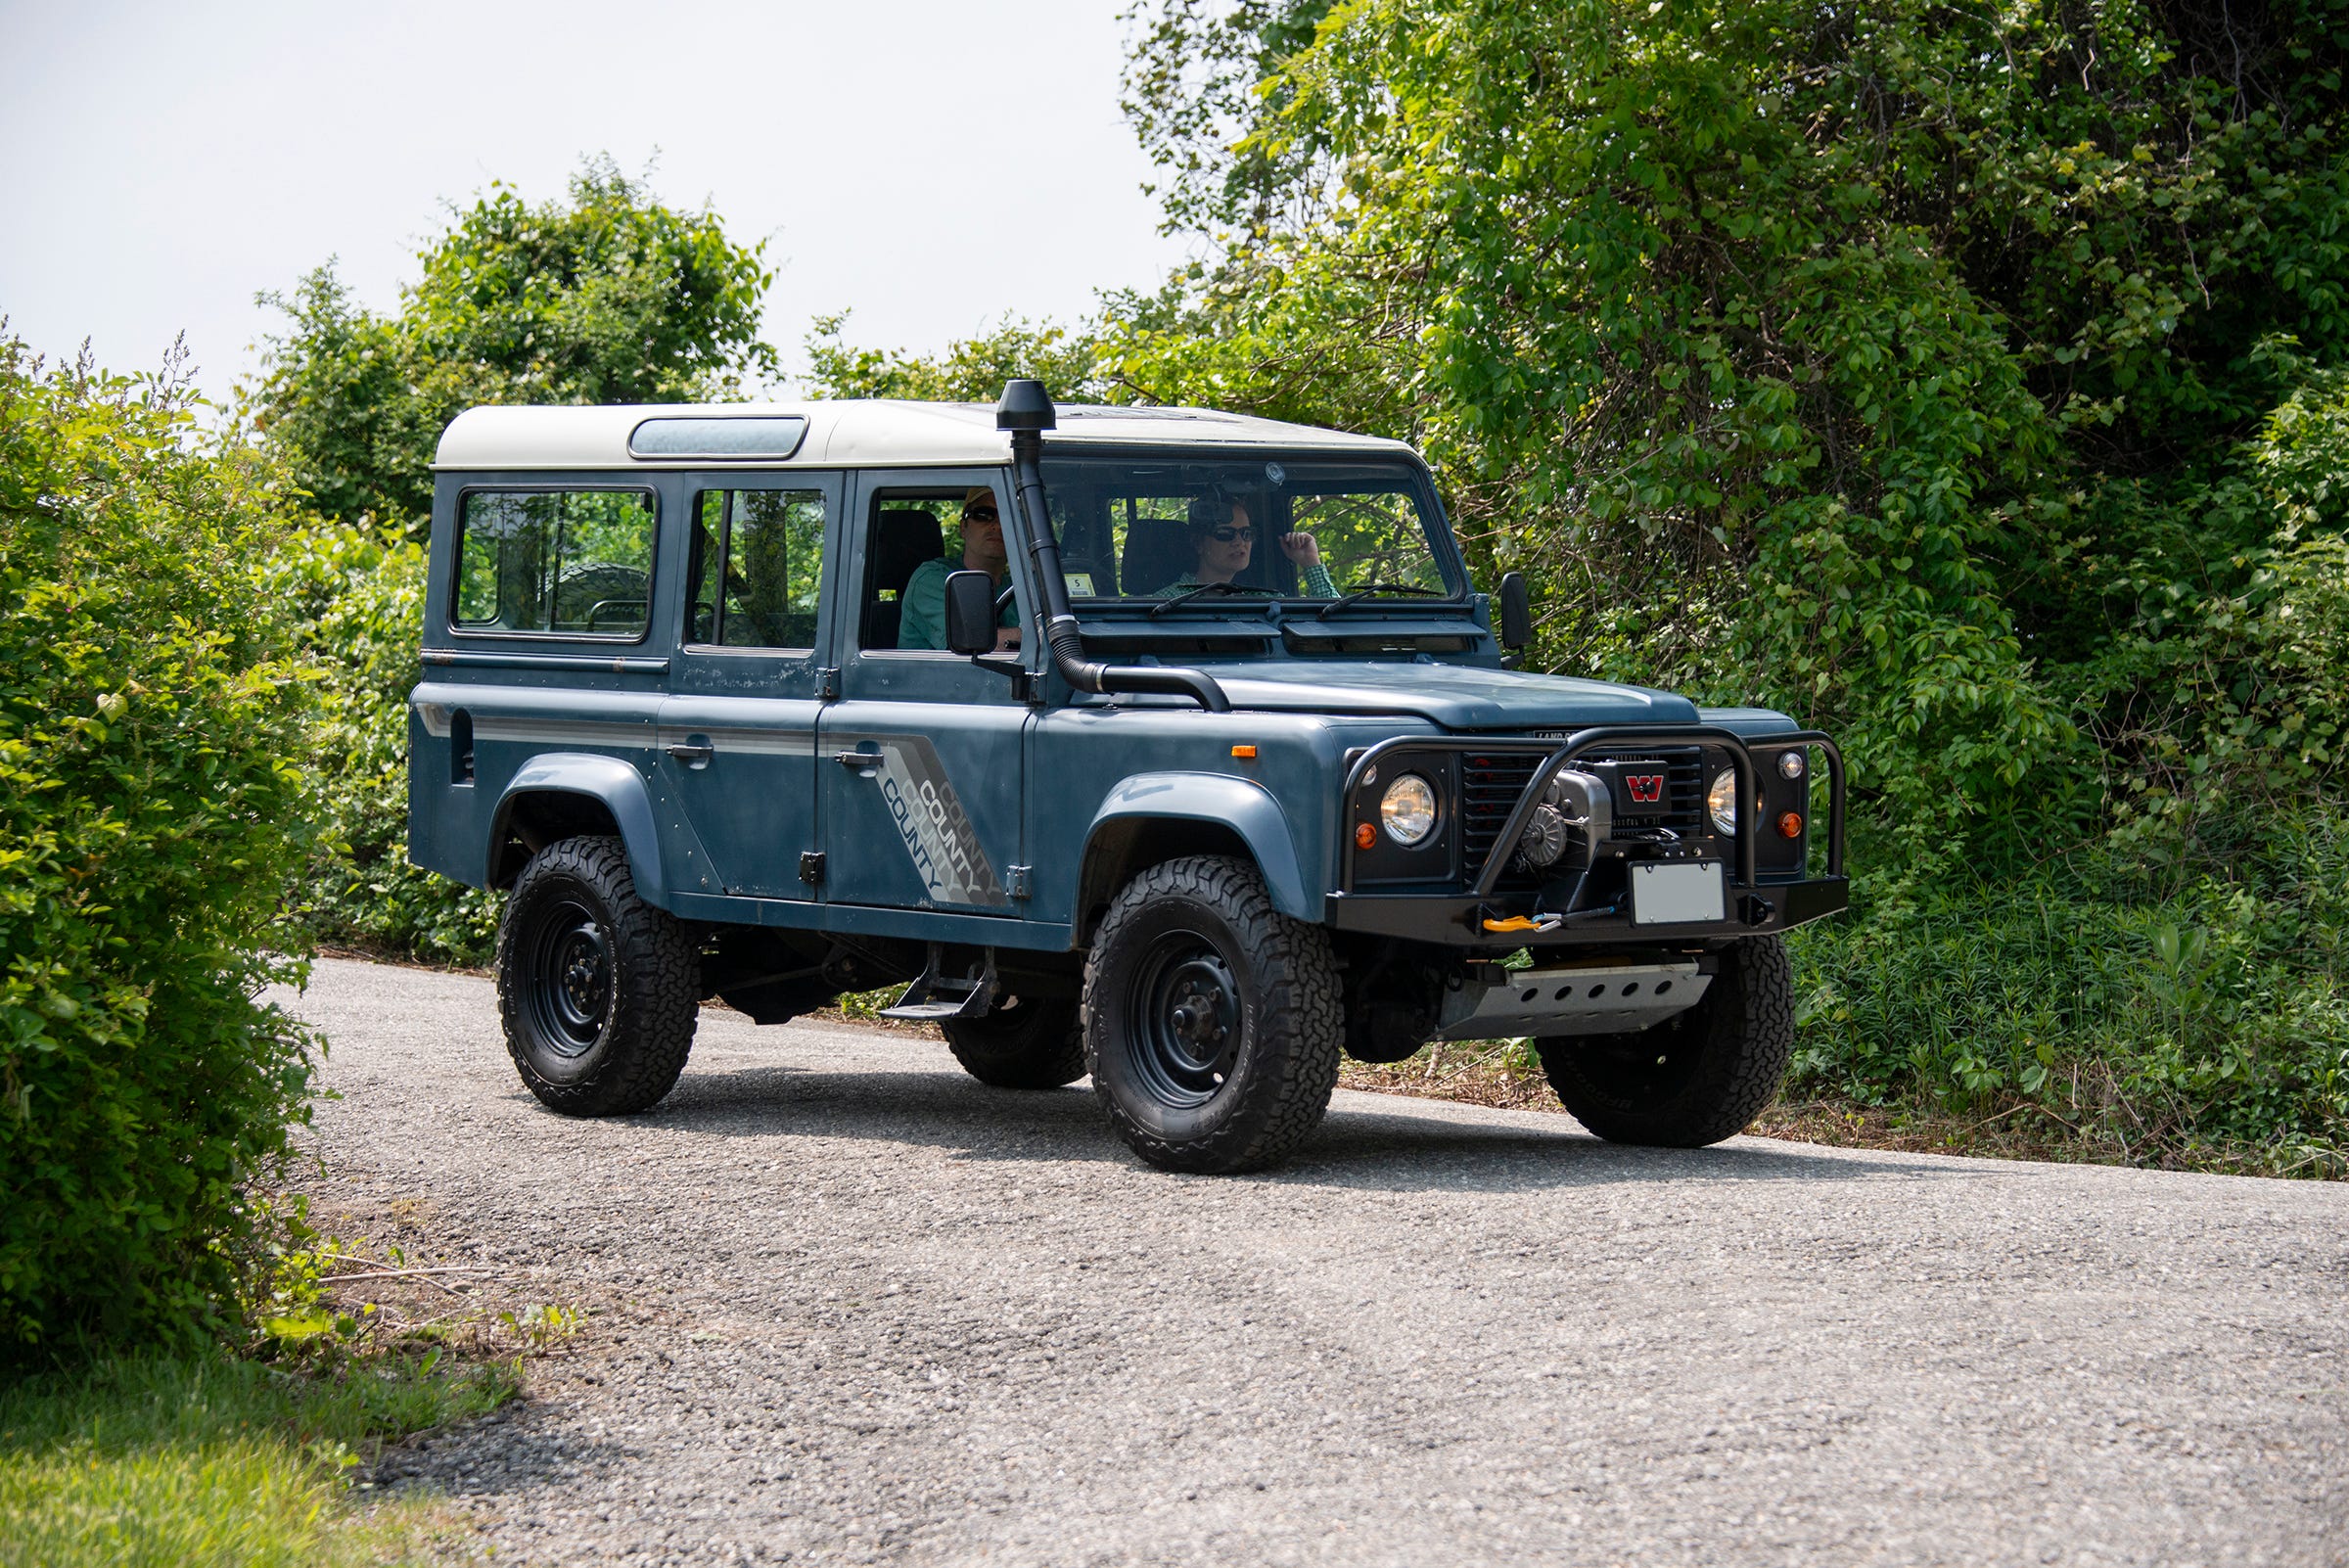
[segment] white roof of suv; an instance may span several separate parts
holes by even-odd
[[[806,421],[806,435],[787,460],[788,466],[971,466],[999,464],[1009,459],[1009,437],[996,429],[992,404],[845,400],[767,404],[535,406],[480,407],[464,412],[449,425],[439,441],[435,467],[441,470],[646,469],[710,466],[708,458],[631,456],[630,436],[647,420],[798,419]],[[1055,445],[1084,444],[1275,447],[1373,456],[1410,456],[1404,442],[1199,408],[1062,405],[1047,440]],[[720,461],[779,461],[745,456]]]

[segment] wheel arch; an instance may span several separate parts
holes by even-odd
[[[530,855],[549,843],[579,834],[608,834],[622,840],[639,896],[649,902],[664,903],[668,892],[662,867],[656,819],[647,783],[634,766],[617,758],[587,754],[547,754],[533,759],[517,772],[501,795],[491,820],[485,869],[487,887],[509,888]]]
[[[1136,775],[1121,781],[1104,800],[1088,827],[1073,915],[1081,945],[1088,944],[1103,909],[1121,887],[1146,867],[1186,854],[1228,854],[1253,862],[1265,878],[1275,907],[1285,914],[1312,921],[1320,918],[1319,899],[1309,894],[1286,814],[1268,791],[1253,781],[1216,774],[1169,772]]]

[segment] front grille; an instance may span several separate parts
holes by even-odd
[[[1545,759],[1541,752],[1467,753],[1462,760],[1460,814],[1464,849],[1463,864],[1471,878],[1481,872],[1509,814]],[[1695,746],[1630,751],[1603,751],[1587,754],[1583,761],[1661,764],[1667,770],[1666,794],[1658,811],[1636,817],[1618,813],[1613,822],[1619,835],[1634,836],[1652,829],[1667,829],[1685,838],[1706,831],[1704,753]],[[1503,872],[1500,887],[1525,886],[1539,879],[1532,869],[1520,863]]]
[[[1464,854],[1463,863],[1472,877],[1482,870],[1508,816],[1543,762],[1544,754],[1531,751],[1466,755],[1463,759],[1461,815]]]

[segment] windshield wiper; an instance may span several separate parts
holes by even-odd
[[[1316,618],[1335,610],[1359,603],[1377,594],[1396,594],[1419,597],[1450,597],[1445,591],[1428,589],[1418,585],[1368,580],[1356,583],[1344,595],[1313,609],[1312,614]]]
[[[1155,618],[1172,609],[1206,595],[1219,595],[1243,593],[1271,596],[1274,590],[1259,586],[1225,581],[1205,583],[1158,603],[1149,612],[1150,617]]]

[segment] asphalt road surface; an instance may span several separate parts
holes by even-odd
[[[1283,1171],[1244,1178],[1174,1176],[1140,1166],[1109,1132],[1087,1087],[1026,1095],[980,1086],[934,1040],[705,1014],[692,1064],[667,1102],[632,1120],[566,1121],[524,1092],[503,1050],[487,981],[329,960],[295,1006],[333,1039],[316,1130],[330,1202],[425,1213],[444,1242],[548,1296],[597,1308],[575,1355],[535,1364],[529,1398],[488,1421],[392,1458],[385,1473],[451,1492],[498,1561],[1080,1564],[2349,1564],[2349,1186],[1842,1151],[1748,1138],[1696,1153],[1615,1148],[1551,1116],[1341,1093],[1319,1135]]]

